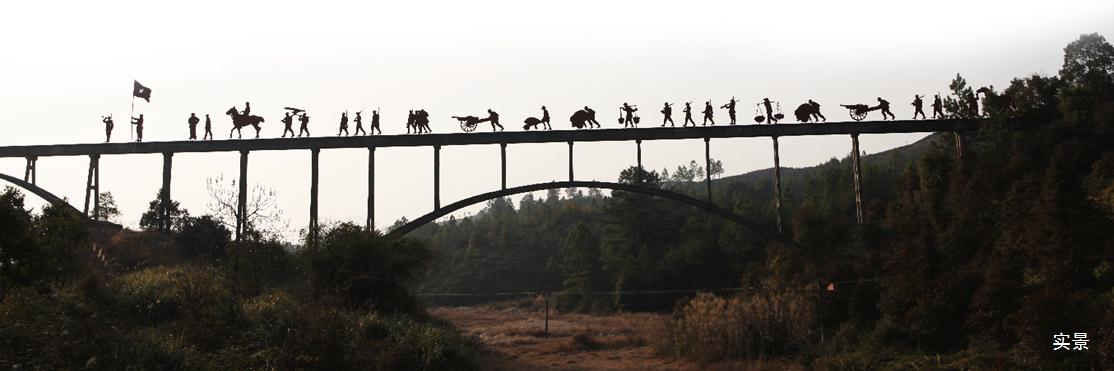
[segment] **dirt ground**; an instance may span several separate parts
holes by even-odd
[[[481,357],[485,370],[620,370],[782,370],[784,366],[761,362],[701,364],[694,361],[661,355],[655,349],[664,329],[667,315],[644,313],[627,313],[602,316],[579,314],[559,314],[550,308],[548,335],[544,331],[544,310],[529,303],[518,302],[464,307],[437,307],[429,309],[429,313],[453,324],[466,334],[477,338],[483,347]]]

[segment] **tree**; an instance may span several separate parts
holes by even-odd
[[[605,279],[602,274],[599,259],[599,240],[585,224],[579,222],[566,237],[559,247],[559,252],[556,258],[557,267],[560,271],[562,279],[562,292],[559,296],[558,304],[566,310],[579,311],[591,309],[593,296],[590,292],[600,288]]]
[[[178,236],[178,240],[184,249],[196,256],[214,259],[226,257],[226,248],[231,241],[231,231],[210,214],[195,218],[187,218]]]
[[[21,285],[29,284],[31,279],[28,265],[34,256],[35,251],[31,234],[32,218],[30,211],[24,207],[24,197],[21,192],[11,187],[5,187],[4,192],[0,194],[0,303],[5,297],[8,289],[12,284]]]
[[[428,246],[411,239],[387,239],[375,231],[367,231],[363,227],[348,223],[341,223],[327,230],[319,243],[302,250],[308,259],[315,288],[333,295],[342,302],[352,307],[371,308],[387,312],[411,312],[416,310],[417,306],[406,285],[432,258]]]
[[[164,205],[161,190],[149,204],[148,210],[142,214],[139,224],[141,228],[149,230],[158,230],[166,232],[176,232],[181,231],[185,223],[189,217],[188,211],[180,207],[180,204],[176,201],[171,200]]]
[[[943,106],[945,113],[948,117],[971,117],[972,113],[968,109],[965,103],[967,97],[974,95],[974,91],[968,86],[966,81],[958,72],[956,76],[949,85],[950,95],[943,98]]]
[[[714,159],[710,159],[710,166],[708,172],[711,178],[717,178],[724,173],[723,164],[721,160]]]
[[[98,207],[94,210],[93,219],[104,221],[110,221],[120,216],[120,212],[114,200],[114,198],[111,192],[102,192],[98,199]]]
[[[248,193],[244,218],[244,233],[249,236],[257,235],[261,237],[277,238],[289,225],[278,205],[276,192],[257,183]],[[208,205],[210,213],[229,229],[235,229],[238,212],[239,194],[236,180],[232,180],[226,184],[222,176],[215,178],[207,178],[206,185],[210,198]]]
[[[1060,75],[1062,79],[1068,86],[1075,87],[1088,86],[1093,88],[1108,89],[1114,77],[1114,46],[1108,43],[1104,37],[1096,33],[1081,35],[1079,39],[1068,44],[1064,49],[1064,60]]]

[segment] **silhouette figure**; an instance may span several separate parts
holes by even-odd
[[[471,132],[475,130],[479,123],[489,121],[489,118],[481,119],[477,117],[469,115],[464,117],[458,116],[452,116],[453,118],[458,120],[463,131],[466,132]]]
[[[913,117],[914,121],[919,113],[922,119],[926,119],[926,115],[923,111],[923,103],[922,96],[916,95],[911,104],[915,107],[915,112]]]
[[[380,117],[378,112],[377,110],[373,110],[372,120],[371,125],[371,130],[377,134],[381,134],[380,125],[379,126],[380,121]]]
[[[241,128],[247,126],[252,126],[256,131],[256,138],[258,138],[261,129],[259,124],[265,121],[262,117],[251,115],[245,115],[236,110],[234,106],[227,111],[225,115],[229,115],[232,119],[233,123],[233,127],[230,131],[229,139],[231,137],[233,131],[237,132],[238,138],[242,138]],[[249,111],[247,108],[245,111]]]
[[[132,117],[132,124],[136,125],[137,142],[142,142],[143,133],[144,115],[140,114],[138,118]]]
[[[489,117],[485,120],[490,121],[492,126],[493,132],[496,131],[496,127],[498,127],[498,131],[503,131],[504,127],[499,123],[499,114],[492,110],[488,108]]]
[[[728,109],[729,117],[730,121],[730,125],[736,125],[736,103],[737,101],[733,96],[730,101],[726,104],[720,107],[723,108]]]
[[[111,134],[114,127],[114,123],[111,115],[107,116],[102,116],[102,121],[105,125],[106,143],[110,142]]]
[[[242,115],[247,116],[251,115],[250,114],[250,102],[245,102],[245,108],[242,113]]]
[[[636,127],[636,123],[637,123],[634,119],[634,113],[638,110],[636,106],[631,106],[627,103],[623,103],[622,107],[620,107],[621,111],[624,115],[625,119],[621,120],[625,127]]]
[[[531,128],[537,128],[540,124],[541,129],[550,130],[551,128],[549,125],[549,116],[548,112],[544,106],[542,106],[543,113],[542,120],[534,117],[529,117],[524,120],[524,124],[523,129],[528,130]]]
[[[203,139],[207,139],[211,140],[213,139],[212,134],[211,127],[212,129],[211,120],[208,113],[205,116],[205,132],[203,136]]]
[[[820,104],[810,99],[808,103],[813,109],[811,115],[814,121],[819,119],[826,122],[826,117],[820,113]]]
[[[550,117],[549,113],[546,107],[542,105],[541,110],[543,111],[543,115],[541,119],[541,123],[545,126],[546,130],[551,130]]]
[[[339,128],[337,136],[340,136],[342,131],[343,132],[345,136],[349,136],[348,127],[348,121],[347,112],[343,112],[341,117],[340,122]]]
[[[979,104],[977,96],[973,93],[969,93],[967,99],[968,110],[970,117],[977,118],[979,117]]]
[[[877,101],[879,102],[878,109],[880,109],[883,116],[883,120],[887,120],[887,115],[891,119],[895,119],[895,115],[890,111],[889,106],[890,108],[890,103],[880,97],[877,97]]]
[[[414,133],[416,134],[417,133],[417,129],[415,126],[415,115],[414,110],[409,110],[408,118],[407,121],[406,125],[407,129],[407,134],[411,134],[411,130],[412,126],[414,129]]]
[[[663,115],[663,122],[661,126],[663,128],[668,121],[671,127],[675,127],[675,123],[671,117],[672,111],[672,105],[666,101],[662,110],[660,111]]]
[[[195,114],[196,113],[191,113],[191,114],[188,120],[189,130],[189,140],[196,140],[196,127],[200,120]]]
[[[767,123],[772,124],[776,124],[779,119],[774,113],[772,102],[768,98],[764,98],[762,103],[766,113],[766,119]]]
[[[703,124],[705,127],[710,120],[713,126],[715,125],[714,118],[713,120],[714,111],[713,107],[710,102],[711,101],[706,101],[706,105],[703,112]]]
[[[414,124],[418,131],[418,133],[430,133],[432,132],[429,126],[429,122],[428,118],[429,114],[424,109],[420,109],[415,111],[414,118]]]
[[[367,135],[366,131],[363,129],[362,122],[361,111],[360,111],[356,113],[354,120],[356,124],[356,135],[360,135],[360,133]]]
[[[687,127],[690,122],[694,128],[696,126],[691,114],[692,110],[691,105],[691,101],[685,103],[685,107],[683,110],[685,116],[683,124],[683,127]]]
[[[305,136],[308,137],[311,135],[308,129],[308,123],[310,118],[306,112],[301,112],[303,113],[299,114],[300,128],[298,135],[298,137],[302,137],[302,133],[305,133]]]
[[[290,112],[286,112],[284,117],[281,121],[284,125],[284,131],[282,137],[285,138],[288,131],[292,137],[296,136],[295,135],[292,129],[293,119]]]
[[[587,115],[586,118],[587,118],[586,122],[589,124],[589,128],[593,127],[597,128],[602,127],[596,119],[596,111],[586,106],[583,108]]]
[[[933,111],[933,118],[935,119],[940,118],[944,118],[944,114],[942,110],[942,102],[939,94],[935,94],[934,100],[932,104]]]

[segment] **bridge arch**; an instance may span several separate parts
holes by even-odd
[[[12,176],[0,173],[0,178],[41,198],[54,206],[59,206],[64,207],[88,219],[85,214],[61,198],[33,184]]]
[[[395,238],[403,236],[422,226],[463,208],[493,199],[517,194],[551,189],[572,188],[595,188],[616,190],[649,195],[669,199],[691,205],[734,222],[761,235],[766,238],[797,246],[791,239],[756,222],[719,206],[673,191],[630,184],[595,181],[556,181],[547,183],[540,183],[503,189],[474,196],[452,203],[409,222],[389,232],[386,236]]]

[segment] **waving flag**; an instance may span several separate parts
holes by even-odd
[[[150,101],[151,89],[141,85],[138,81],[134,81],[133,92],[133,96],[145,99],[148,103]]]

